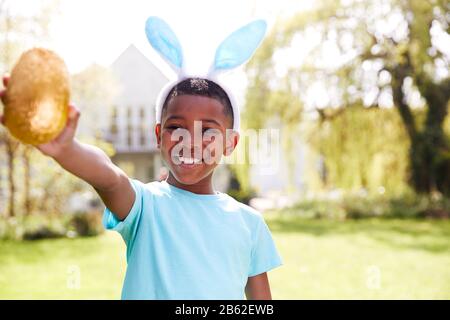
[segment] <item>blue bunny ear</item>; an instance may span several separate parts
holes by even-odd
[[[216,51],[214,63],[213,67],[213,71],[229,70],[240,66],[250,58],[258,47],[264,37],[267,27],[265,20],[256,20],[246,25],[235,31],[224,40],[219,46]]]
[[[163,20],[154,16],[152,16],[147,19],[145,28],[146,34],[148,40],[152,46],[175,70],[178,73],[183,66],[183,58],[182,49],[179,41],[177,37],[173,31],[167,23]]]

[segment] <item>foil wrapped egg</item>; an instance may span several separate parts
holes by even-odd
[[[34,48],[23,53],[12,70],[4,99],[4,124],[12,135],[24,143],[34,145],[44,144],[56,138],[65,127],[68,118],[70,95],[70,83],[68,70],[63,60],[56,54],[49,50],[41,48]]]

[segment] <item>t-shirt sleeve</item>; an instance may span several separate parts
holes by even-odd
[[[251,255],[251,263],[249,273],[249,277],[257,275],[268,271],[282,265],[282,260],[277,250],[273,239],[270,231],[266,223],[261,216],[255,230],[255,234],[252,252]]]
[[[117,218],[112,211],[111,211],[106,207],[103,214],[103,223],[104,227],[108,230],[112,230],[116,231],[121,235],[125,242],[128,248],[133,243],[142,214],[143,208],[143,203],[144,189],[145,185],[138,181],[133,179],[129,179],[130,183],[134,190],[135,194],[135,199],[131,209],[129,213],[126,218],[122,221]]]

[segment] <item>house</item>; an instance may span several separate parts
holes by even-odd
[[[121,89],[113,104],[111,117],[104,137],[114,145],[116,152],[112,160],[132,177],[147,182],[157,179],[162,164],[153,131],[155,124],[155,102],[160,89],[169,81],[165,75],[132,44],[112,63],[111,68],[117,78]]]

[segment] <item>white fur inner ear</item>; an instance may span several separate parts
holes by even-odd
[[[179,41],[177,37],[173,31],[167,23],[163,20],[157,17],[152,16],[147,19],[145,29],[147,38],[149,42],[152,46],[161,56],[164,60],[168,62],[171,67],[176,71],[174,72],[180,73],[183,66],[183,54],[181,46]]]

